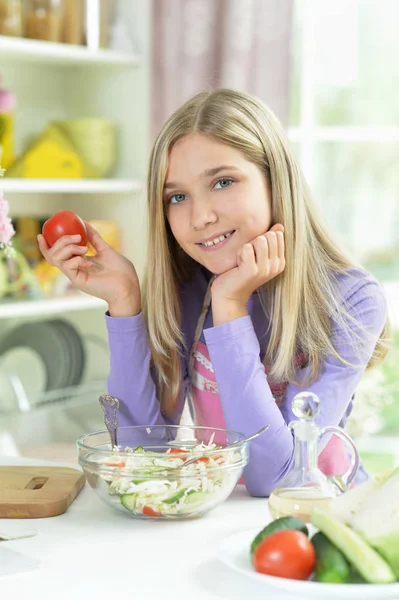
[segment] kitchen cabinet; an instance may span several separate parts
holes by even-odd
[[[141,279],[144,271],[146,243],[146,229],[145,180],[149,152],[150,108],[150,24],[151,2],[139,0],[112,0],[119,21],[124,23],[131,47],[128,52],[125,42],[124,50],[102,48],[96,43],[95,34],[99,27],[99,0],[87,0],[87,21],[91,25],[86,37],[89,47],[12,37],[0,36],[0,70],[4,86],[14,91],[17,96],[15,141],[17,156],[21,154],[31,139],[38,135],[49,122],[73,118],[99,117],[115,121],[117,129],[117,161],[112,177],[101,179],[31,179],[3,178],[0,184],[10,205],[10,217],[29,216],[44,218],[60,210],[73,210],[86,220],[114,220],[119,226],[122,250],[134,263]],[[104,390],[108,364],[104,318],[105,302],[80,294],[72,294],[64,297],[0,302],[0,337],[8,333],[16,324],[58,316],[72,323],[85,339],[97,339],[97,349],[88,342],[92,356],[86,369],[85,382],[92,391],[94,381]],[[79,402],[93,404],[96,393],[79,388]],[[2,414],[2,426],[10,429],[10,422]],[[33,415],[24,421],[32,423]]]
[[[126,20],[135,52],[129,54],[107,49],[92,50],[88,47],[0,36],[0,71],[5,86],[17,93],[16,126],[16,150],[19,155],[30,140],[40,132],[49,121],[85,117],[102,117],[115,121],[117,126],[117,165],[112,178],[100,180],[49,180],[3,179],[2,185],[10,204],[12,217],[23,214],[46,215],[61,208],[75,210],[86,219],[112,218],[120,224],[123,250],[135,263],[141,275],[144,263],[142,231],[145,214],[144,197],[145,179],[149,149],[149,109],[150,101],[149,78],[150,2],[118,0],[119,12]],[[96,4],[88,0],[88,7]]]

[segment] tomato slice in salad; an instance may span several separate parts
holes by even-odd
[[[208,456],[204,456],[202,457],[201,457],[195,461],[196,463],[201,462],[206,464],[209,463],[210,459]],[[220,456],[217,456],[213,457],[215,461],[219,463],[219,464],[223,464],[224,461],[222,456],[218,455]]]
[[[122,468],[126,466],[126,462],[113,463],[111,462],[109,463],[105,463],[105,466],[112,467],[118,467]]]
[[[148,506],[144,506],[142,512],[145,515],[150,517],[159,518],[160,516],[155,510]]]

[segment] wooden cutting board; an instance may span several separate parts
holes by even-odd
[[[13,466],[11,467],[0,467],[0,518],[40,518],[54,516],[64,513],[81,490],[85,482],[85,477],[82,472],[72,468],[54,467],[33,467]]]

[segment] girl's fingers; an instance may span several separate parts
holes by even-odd
[[[43,235],[40,233],[37,237],[39,248],[44,257],[50,265],[58,267],[60,270],[65,271],[63,263],[76,256],[85,255],[88,251],[88,247],[79,245],[78,243],[81,239],[81,235],[64,236],[57,240],[54,245],[50,248],[47,243]]]
[[[284,243],[284,229],[282,225],[277,224],[265,234],[255,238],[251,244],[253,248],[256,262],[257,272],[258,279],[262,282],[266,281],[282,272],[285,268]]]
[[[67,235],[63,236],[56,241],[51,248],[47,248],[51,253],[53,255],[66,246],[67,246],[71,244],[77,244],[81,241],[81,237],[78,233],[77,235]],[[44,235],[43,238],[44,240]]]
[[[285,246],[284,233],[280,231],[276,233],[277,241],[277,250],[279,259],[283,260],[284,259],[285,261]]]
[[[267,241],[269,258],[272,263],[277,260],[278,256],[278,252],[277,233],[273,231],[268,231],[270,232],[267,232],[265,237]]]
[[[239,253],[239,259],[238,264],[244,266],[256,266],[254,249],[251,243],[246,243],[241,249]]]
[[[109,246],[103,239],[100,235],[90,224],[85,221],[85,223],[88,235],[89,241],[93,247],[96,251],[96,252],[100,252],[105,249],[110,247]]]
[[[285,230],[283,225],[280,223],[278,223],[274,225],[268,230],[271,231],[277,232],[279,231],[283,233],[284,233]]]
[[[259,273],[264,273],[268,269],[269,257],[269,249],[267,240],[264,234],[255,238],[252,244],[255,253],[255,257],[256,263],[258,267]]]
[[[87,270],[91,265],[91,263],[87,261],[83,256],[75,256],[69,260],[64,263],[62,271],[73,281],[76,280],[77,272],[80,270]]]
[[[77,255],[85,255],[88,251],[88,246],[80,246],[72,244],[64,247],[57,252],[52,255],[52,261],[58,266],[59,263],[66,261]]]
[[[49,249],[49,247],[43,235],[42,234],[38,234],[37,239],[39,247],[40,250],[43,256],[45,256]]]

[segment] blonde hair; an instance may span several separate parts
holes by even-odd
[[[168,166],[169,153],[174,143],[183,136],[194,131],[203,133],[240,151],[263,172],[271,186],[271,206],[273,223],[283,223],[285,230],[286,266],[282,274],[270,281],[258,291],[265,314],[269,318],[270,338],[264,361],[272,367],[269,376],[272,380],[295,382],[297,374],[295,359],[299,347],[304,352],[310,367],[309,377],[303,383],[311,383],[317,377],[323,358],[329,353],[344,363],[349,364],[338,353],[331,338],[331,317],[344,327],[355,320],[347,313],[336,293],[334,275],[356,265],[339,247],[326,227],[312,202],[308,187],[290,151],[281,126],[271,110],[253,96],[224,88],[211,92],[200,93],[188,101],[169,118],[156,140],[151,154],[148,181],[149,222],[148,263],[143,296],[143,310],[147,325],[153,364],[158,375],[161,410],[169,416],[175,409],[182,379],[180,359],[184,346],[181,324],[180,289],[198,267],[179,247],[172,234],[166,218],[163,192]],[[369,365],[378,361],[386,354],[381,336]]]

